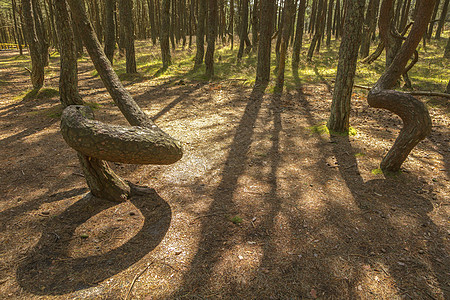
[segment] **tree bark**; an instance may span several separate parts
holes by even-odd
[[[444,58],[450,58],[450,36],[447,41],[446,47],[444,53]]]
[[[258,49],[258,58],[256,74],[255,86],[264,85],[269,81],[270,77],[270,65],[271,43],[272,37],[274,16],[275,4],[275,0],[261,0],[261,15],[265,17],[261,19],[260,26],[260,35]]]
[[[440,39],[441,34],[446,18],[449,4],[450,0],[445,0],[445,2],[444,2],[440,17],[438,24],[438,26],[436,30],[435,39]]]
[[[199,5],[198,12],[198,21],[197,25],[196,42],[196,53],[194,69],[198,68],[202,65],[203,61],[204,53],[204,41],[205,29],[206,7],[206,0],[198,0]]]
[[[344,23],[344,31],[339,51],[339,59],[337,71],[335,87],[333,93],[330,117],[326,126],[332,131],[337,132],[348,132],[349,128],[350,104],[352,94],[353,86],[357,63],[358,51],[361,40],[361,29],[364,16],[364,0],[347,0],[347,12]]]
[[[370,0],[368,6],[364,23],[363,27],[362,42],[361,40],[360,54],[362,58],[369,56],[370,46],[373,34],[375,33],[377,21],[377,17],[379,9],[380,0]]]
[[[214,74],[214,61],[215,41],[217,33],[217,0],[209,0],[208,28],[207,39],[207,48],[205,58],[206,71],[205,72],[207,78],[211,78]]]
[[[95,196],[115,201],[122,201],[130,196],[130,187],[113,172],[101,158],[106,157],[115,157],[118,153],[111,155],[106,154],[111,149],[125,147],[124,151],[129,151],[123,143],[129,138],[133,139],[135,135],[139,135],[142,130],[149,133],[157,141],[164,141],[157,145],[153,154],[164,153],[164,156],[181,157],[182,151],[180,143],[169,136],[156,126],[153,122],[137,104],[128,92],[124,88],[103,51],[85,11],[84,1],[74,0],[68,0],[75,21],[87,50],[105,86],[116,104],[132,127],[130,128],[107,125],[91,120],[93,116],[92,112],[88,107],[70,106],[64,110],[62,118],[62,131],[66,140],[75,147],[90,146],[96,148],[100,158],[92,157],[88,155],[98,155],[94,152],[88,151],[79,155],[88,185]],[[141,156],[145,156],[147,142],[142,142]],[[139,147],[139,142],[133,141],[130,147],[135,149]],[[112,134],[116,139],[109,139],[108,134]],[[126,162],[120,153],[121,162]],[[119,144],[108,145],[110,141]],[[80,128],[78,132],[72,128]],[[79,134],[84,131],[87,135]],[[85,149],[78,148],[79,152]],[[73,138],[77,139],[73,144]],[[122,137],[119,132],[124,133]]]
[[[252,42],[253,46],[252,48],[252,52],[255,53],[257,52],[258,34],[258,28],[259,30],[258,21],[260,16],[259,9],[259,5],[258,0],[254,0],[253,8],[252,23]]]
[[[415,21],[409,35],[390,65],[371,90],[368,95],[368,102],[371,107],[386,109],[398,115],[402,120],[404,125],[392,147],[383,159],[381,163],[381,168],[383,171],[394,172],[398,171],[412,149],[431,132],[431,119],[425,105],[421,102],[412,96],[392,89],[404,71],[409,60],[426,31],[434,6],[434,0],[418,0]],[[384,42],[389,34],[390,26],[389,21],[391,13],[392,5],[393,0],[384,0],[381,7],[379,26],[380,36]]]
[[[326,45],[328,49],[331,45],[331,38],[332,26],[333,8],[334,0],[329,0],[328,10],[327,23],[326,32],[327,34]]]
[[[285,9],[284,26],[283,24],[282,38],[280,48],[280,55],[276,85],[275,89],[277,93],[281,94],[283,89],[284,83],[285,64],[288,44],[289,39],[291,31],[291,27],[293,22],[293,17],[295,12],[293,0],[286,0],[284,11]]]
[[[298,72],[298,68],[300,57],[300,53],[302,46],[303,35],[304,27],[304,21],[306,6],[306,0],[300,0],[299,5],[297,17],[297,22],[296,27],[295,38],[293,46],[292,64],[292,68],[293,72]]]
[[[326,12],[326,0],[319,0],[318,4],[316,22],[315,30],[313,38],[311,42],[311,44],[308,50],[307,59],[310,60],[312,59],[314,51],[320,40],[323,33],[323,26],[322,26],[325,20]]]
[[[133,5],[133,1],[125,0],[119,0],[120,23],[124,28],[124,44],[126,52],[126,73],[130,74],[137,73],[134,42],[135,38],[133,16],[132,11]]]
[[[55,8],[56,28],[60,49],[60,71],[59,86],[60,100],[64,107],[71,105],[82,105],[83,102],[78,90],[77,60],[75,48],[71,17],[70,16],[67,5],[66,0],[54,0]]]
[[[161,9],[161,15],[160,38],[160,43],[163,65],[163,69],[167,69],[170,64],[171,66],[171,59],[169,39],[170,21],[170,0],[162,0]]]
[[[248,8],[249,0],[242,0],[242,8],[240,18],[240,37],[239,35],[240,40],[240,44],[237,56],[238,60],[242,59],[244,51],[245,44],[245,40],[248,39]]]
[[[116,41],[115,37],[116,35],[115,31],[114,16],[114,12],[116,0],[105,0],[105,27],[104,25],[105,31],[104,35],[105,37],[105,42],[104,51],[111,64],[113,64],[113,60]]]
[[[12,0],[12,8],[14,25],[15,31],[16,33],[18,46],[20,55],[23,55],[23,51],[22,44],[23,44],[22,37],[20,30],[18,29],[16,16],[16,12],[17,8],[16,5],[15,0]]]
[[[31,81],[34,89],[39,89],[43,86],[44,80],[44,64],[42,52],[42,47],[39,39],[36,32],[33,9],[31,0],[22,0],[22,10],[24,18],[24,23],[26,35],[27,42],[29,46],[29,50],[32,62]]]

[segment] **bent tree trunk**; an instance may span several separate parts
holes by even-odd
[[[425,32],[433,10],[434,0],[420,0],[417,4],[417,11],[414,23],[410,33],[390,65],[371,90],[368,95],[368,102],[371,107],[386,109],[398,115],[403,120],[403,127],[393,146],[381,162],[381,168],[383,171],[394,172],[398,171],[412,149],[431,132],[431,119],[425,105],[420,101],[408,94],[393,90],[392,89],[404,71],[409,59],[413,54]],[[380,37],[385,41],[390,29],[390,15],[393,4],[393,0],[384,0],[380,12],[380,20],[379,25]]]
[[[132,127],[109,125],[93,120],[93,113],[89,108],[81,106],[68,106],[63,112],[61,123],[61,130],[65,141],[77,151],[87,182],[93,195],[113,201],[123,201],[130,196],[130,187],[112,171],[103,159],[113,161],[126,163],[165,164],[173,163],[182,157],[182,149],[180,143],[172,138],[156,126],[153,122],[137,104],[128,92],[124,88],[103,51],[85,11],[84,1],[74,0],[68,0],[73,15],[74,21],[93,63],[110,95]]]

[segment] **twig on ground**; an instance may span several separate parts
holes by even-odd
[[[124,299],[124,300],[128,300],[131,293],[133,287],[138,278],[155,262],[153,261],[147,264],[147,265],[140,273],[136,274],[136,275],[131,283],[127,293]]]

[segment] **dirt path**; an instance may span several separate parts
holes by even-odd
[[[268,92],[262,96],[236,81],[224,81],[211,83],[144,80],[127,86],[137,101],[156,121],[159,126],[184,143],[185,154],[181,162],[168,166],[141,166],[113,164],[114,170],[133,183],[150,188],[149,193],[118,205],[89,197],[75,154],[64,142],[59,133],[58,98],[23,100],[17,95],[28,88],[28,75],[19,61],[13,71],[1,64],[0,143],[0,190],[3,197],[0,203],[0,299],[122,299],[126,295],[135,276],[144,271],[135,282],[130,296],[139,299],[185,298],[192,299],[290,299],[294,298],[375,299],[450,299],[449,223],[450,180],[449,114],[442,106],[429,107],[433,120],[433,134],[415,149],[404,165],[405,171],[397,177],[385,177],[376,171],[381,157],[395,138],[401,121],[385,112],[368,108],[363,94],[355,94],[352,123],[358,132],[356,136],[336,137],[315,133],[311,128],[327,119],[331,95],[325,85],[300,85],[280,98]],[[80,64],[80,87],[85,100],[97,104],[96,117],[109,122],[125,123],[86,61]],[[1,62],[14,58],[1,52]],[[57,88],[56,77],[46,85]]]

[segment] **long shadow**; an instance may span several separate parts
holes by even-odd
[[[233,231],[229,226],[229,222],[220,216],[226,215],[231,216],[236,213],[233,201],[233,194],[237,187],[238,178],[245,172],[246,165],[247,153],[250,147],[254,133],[254,128],[263,99],[265,89],[268,85],[263,85],[256,88],[252,91],[243,115],[238,126],[227,157],[221,176],[221,180],[213,196],[213,200],[206,215],[212,216],[202,223],[201,234],[198,250],[191,263],[190,269],[184,277],[184,284],[176,291],[174,296],[184,296],[186,292],[191,293],[193,287],[207,286],[213,273],[214,268],[220,260],[223,253],[230,249],[230,244],[224,245],[224,241],[228,240],[232,237]],[[214,221],[210,220],[214,217],[216,217]],[[212,236],[210,232],[216,232]],[[219,219],[216,216],[220,214]]]
[[[23,289],[37,295],[59,295],[96,286],[100,282],[126,269],[141,259],[156,247],[164,237],[169,227],[171,219],[171,209],[167,202],[160,197],[153,189],[139,188],[139,195],[133,196],[129,203],[120,204],[125,205],[123,218],[139,218],[135,222],[144,219],[142,226],[137,234],[123,244],[104,253],[96,255],[95,250],[102,251],[101,247],[96,247],[87,253],[79,253],[69,254],[71,243],[98,243],[107,248],[109,241],[88,241],[93,237],[83,236],[75,236],[75,230],[96,215],[114,206],[113,203],[93,197],[89,194],[70,207],[61,214],[50,219],[45,226],[39,241],[34,247],[29,256],[22,262],[17,271],[17,278],[20,285]],[[126,225],[127,221],[122,223],[114,228],[108,228],[112,230],[122,227],[123,234],[127,234],[129,229]]]
[[[371,249],[376,249],[384,245],[384,249],[369,260],[370,264],[376,268],[376,263],[382,262],[389,267],[389,275],[393,277],[399,290],[399,294],[406,294],[411,293],[411,286],[414,286],[414,293],[418,293],[420,297],[437,299],[441,296],[425,281],[418,279],[433,276],[437,279],[437,284],[441,291],[444,299],[450,299],[450,292],[447,287],[448,276],[450,269],[450,260],[448,255],[445,251],[444,242],[439,229],[427,215],[433,210],[433,205],[425,198],[414,194],[411,187],[421,185],[416,178],[389,178],[372,180],[365,182],[359,172],[356,157],[352,154],[356,152],[352,147],[348,137],[332,137],[333,142],[333,150],[339,166],[339,171],[347,186],[351,192],[357,205],[363,213],[368,230],[374,235],[375,240],[368,239],[364,235],[357,238],[358,242]],[[399,232],[398,225],[396,226],[386,217],[392,214],[406,216],[414,216],[418,225],[410,226],[408,232]],[[425,238],[426,253],[421,249],[423,240],[427,233],[432,233],[432,238]],[[396,195],[386,193],[394,190],[398,191]]]

